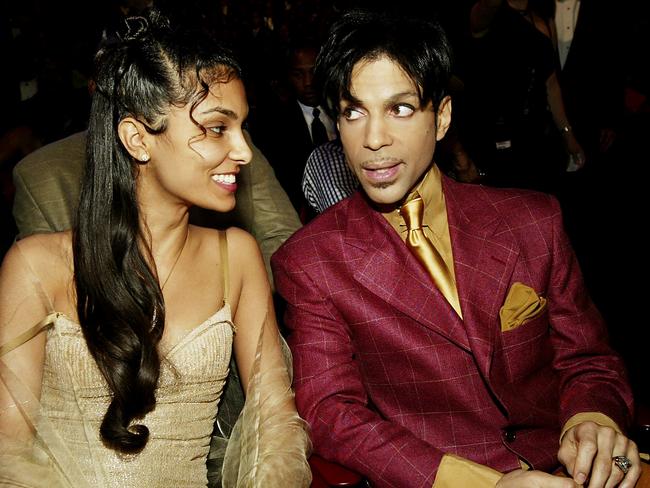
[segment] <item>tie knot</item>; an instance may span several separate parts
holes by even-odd
[[[319,116],[321,112],[318,108],[314,107],[312,111],[313,117],[311,124],[311,133],[313,146],[315,147],[325,143],[329,141],[327,130],[323,122]]]
[[[406,203],[400,208],[400,213],[404,220],[408,231],[413,230],[420,229],[422,226],[424,203],[418,193],[416,196]]]

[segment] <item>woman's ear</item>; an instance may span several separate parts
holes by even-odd
[[[118,135],[123,145],[132,157],[137,161],[144,163],[148,162],[150,158],[150,154],[147,145],[147,133],[143,124],[133,117],[126,117],[119,122],[118,127]]]
[[[451,97],[445,96],[439,105],[437,113],[436,130],[436,140],[439,141],[443,138],[449,128],[451,122],[452,106]]]

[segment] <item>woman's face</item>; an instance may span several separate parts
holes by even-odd
[[[236,78],[224,83],[214,83],[205,99],[192,110],[191,102],[183,107],[172,107],[167,118],[167,129],[163,134],[150,137],[150,160],[143,168],[147,183],[164,195],[181,203],[218,211],[226,212],[234,208],[238,174],[241,165],[250,162],[252,154],[244,135],[242,125],[248,115],[248,106],[242,81]],[[205,133],[192,121],[191,116],[205,129]]]

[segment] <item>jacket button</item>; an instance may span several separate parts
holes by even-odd
[[[515,441],[516,439],[516,432],[513,428],[509,427],[504,430],[504,438],[506,442],[511,443]]]

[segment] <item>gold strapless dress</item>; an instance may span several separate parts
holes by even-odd
[[[99,435],[99,428],[109,403],[110,397],[106,383],[88,350],[79,325],[64,315],[56,314],[53,327],[48,330],[41,396],[42,416],[39,424],[49,423],[61,442],[53,446],[48,438],[47,448],[65,476],[77,478],[69,480],[73,486],[130,487],[184,487],[207,486],[206,460],[219,400],[228,372],[233,334],[230,309],[228,304],[190,332],[178,343],[166,349],[163,344],[161,371],[156,396],[156,407],[139,422],[147,426],[150,432],[149,440],[143,451],[134,455],[123,455],[103,445]]]

